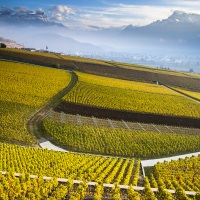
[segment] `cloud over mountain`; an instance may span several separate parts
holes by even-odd
[[[170,46],[174,48],[177,47],[183,48],[184,47],[196,48],[197,46],[199,49],[200,40],[199,36],[200,28],[200,15],[186,12],[182,11],[174,11],[174,13],[167,18],[162,20],[158,20],[146,26],[140,27],[135,27],[129,26],[124,29],[121,33],[121,37],[126,38],[128,38],[130,43],[130,40],[134,40],[134,42],[138,41],[142,42],[143,41],[146,45],[150,46],[154,46],[158,45],[160,47],[161,45],[166,46]]]
[[[69,18],[67,17],[71,14],[76,14],[76,11],[73,9],[64,5],[57,5],[55,6],[54,6],[48,10],[51,12],[51,13],[53,17],[53,19],[60,21],[64,21],[65,20]]]
[[[16,7],[12,9],[5,6],[1,6],[0,11],[0,22],[9,25],[13,25],[18,26],[16,25],[25,26],[29,25],[32,26],[55,26],[64,27],[64,25],[57,23],[53,21],[48,17],[43,9],[33,10],[26,8],[28,7],[19,6],[21,7]]]

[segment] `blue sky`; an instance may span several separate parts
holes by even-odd
[[[90,1],[86,0],[34,0],[30,1],[26,0],[0,0],[0,6],[6,6],[9,8],[21,7],[25,7],[31,10],[43,10],[47,16],[51,19],[62,23],[68,26],[80,27],[97,26],[101,27],[120,26],[131,24],[140,26],[149,24],[154,21],[159,20],[166,18],[170,15],[176,10],[180,10],[192,13],[200,13],[200,0],[122,0],[94,0]]]

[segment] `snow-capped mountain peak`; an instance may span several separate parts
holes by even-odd
[[[161,22],[175,23],[173,22],[182,23],[187,23],[196,24],[200,25],[200,15],[198,14],[189,13],[181,11],[177,11],[179,10],[175,11],[174,10],[173,14],[166,19]]]

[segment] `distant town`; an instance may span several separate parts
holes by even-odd
[[[75,53],[75,54],[71,52],[70,54],[74,55],[78,56],[77,55],[89,58],[99,59],[106,60],[110,60],[118,62],[122,62],[134,64],[138,64],[146,66],[151,66],[155,68],[158,68],[172,70],[187,72],[194,73],[200,73],[200,56],[198,55],[165,55],[158,55],[143,53],[127,53],[121,52],[123,53],[115,52],[102,52],[101,54],[97,53],[96,54],[92,53],[82,54],[84,53]]]
[[[147,53],[143,52],[137,53],[138,52],[129,53],[112,51],[92,52],[77,52],[73,51],[63,52],[50,51],[49,52],[47,44],[44,49],[40,49],[25,47],[23,45],[19,45],[14,42],[13,43],[9,42],[5,42],[7,48],[17,48],[29,51],[36,52],[43,52],[63,55],[67,55],[84,57],[88,58],[104,60],[108,60],[117,62],[121,62],[133,64],[138,64],[146,66],[150,66],[156,68],[185,72],[196,73],[200,73],[200,56],[197,54],[191,54],[193,55],[186,53],[181,55],[173,53],[175,54],[168,55],[162,54],[158,55],[158,53]],[[5,43],[0,43],[3,44]]]

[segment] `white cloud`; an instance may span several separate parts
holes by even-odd
[[[59,21],[63,21],[65,18],[60,14],[56,14],[55,17],[55,19]]]
[[[80,22],[89,25],[105,27],[114,26],[121,26],[131,24],[141,26],[149,24],[157,20],[165,19],[171,15],[175,10],[180,10],[192,13],[200,13],[199,7],[200,1],[192,0],[193,1],[185,0],[161,0],[161,3],[156,5],[129,5],[121,3],[122,4],[108,5],[105,7],[79,7],[79,18],[75,18]],[[190,6],[186,6],[189,4],[190,2]]]
[[[198,0],[175,0],[177,1],[171,0],[163,0],[163,2],[167,5],[171,4],[172,5],[181,6],[185,6],[189,7],[188,6],[193,8],[194,10],[196,6],[200,6],[200,1]]]
[[[92,25],[108,27],[111,26],[121,26],[131,24],[136,25],[140,25],[140,26],[149,24],[150,23],[159,19],[163,19],[166,18],[172,13],[171,8],[169,9],[163,7],[157,6],[158,7],[152,6],[146,6],[130,5],[120,4],[111,7],[101,8],[84,8],[80,9],[80,17],[79,21],[88,25]]]
[[[195,13],[200,14],[200,1],[198,0],[175,0],[177,1],[171,0],[163,0],[164,5],[169,7],[170,5],[172,8],[172,10],[182,10],[186,12]]]
[[[53,20],[62,21],[65,25],[76,26],[80,26],[81,23],[85,26],[97,26],[101,27],[120,26],[131,24],[138,26],[141,26],[149,24],[157,20],[165,19],[171,15],[175,10],[180,10],[192,13],[196,13],[200,14],[200,0],[159,0],[156,4],[152,5],[150,2],[149,5],[122,4],[104,4],[104,7],[88,7],[80,6],[72,8],[67,6],[63,5],[52,6],[50,10],[49,10]]]
[[[51,8],[49,10],[51,14],[53,19],[56,20],[60,21],[64,21],[69,18],[67,17],[72,14],[74,15],[76,14],[76,10],[75,10],[72,8],[68,7],[64,5],[58,5],[54,6]]]
[[[62,5],[56,5],[58,6],[54,6],[49,10],[52,11],[54,13],[60,13],[69,15],[70,14],[76,14],[76,11],[73,9],[69,7]]]

